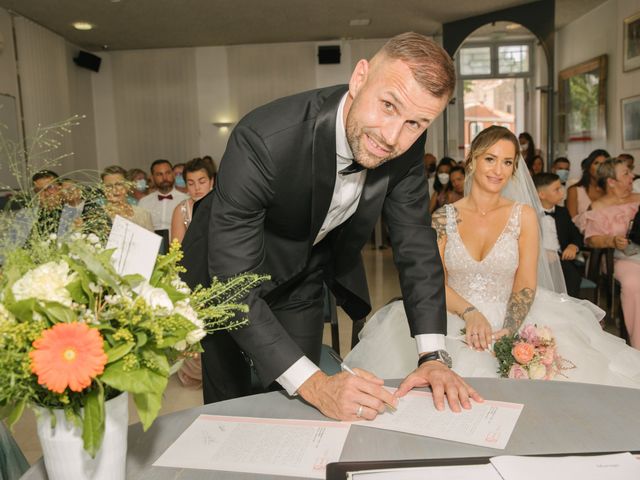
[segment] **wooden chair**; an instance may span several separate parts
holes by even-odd
[[[610,248],[602,249],[594,248],[590,250],[589,261],[587,267],[587,278],[596,284],[596,302],[599,306],[602,299],[602,293],[604,293],[605,309],[606,315],[605,319],[608,319],[619,328],[619,336],[629,342],[628,334],[624,320],[620,296],[620,285],[614,276],[614,249]]]

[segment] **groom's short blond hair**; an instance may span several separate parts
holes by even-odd
[[[453,61],[447,52],[437,43],[425,36],[414,32],[407,32],[391,38],[373,58],[372,62],[383,56],[387,58],[404,62],[409,68],[416,82],[425,90],[437,98],[446,97],[451,98],[455,90],[456,76]]]

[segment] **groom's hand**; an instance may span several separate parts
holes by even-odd
[[[444,410],[444,398],[446,394],[450,409],[454,412],[460,412],[461,408],[470,409],[471,405],[470,398],[478,402],[483,402],[484,400],[479,394],[460,377],[441,362],[437,360],[425,362],[405,378],[394,395],[401,397],[405,395],[413,388],[430,386],[432,392],[434,404],[437,410]]]
[[[329,376],[319,370],[298,388],[298,394],[328,417],[340,420],[354,421],[363,419],[372,420],[385,410],[385,402],[396,407],[398,399],[382,387],[385,381],[364,370],[355,368],[355,375],[344,372]]]

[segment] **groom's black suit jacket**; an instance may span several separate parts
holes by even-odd
[[[252,358],[263,383],[269,384],[302,356],[302,351],[290,337],[271,310],[268,304],[294,283],[302,281],[314,249],[313,243],[328,212],[336,179],[336,113],[347,86],[337,86],[303,93],[281,99],[254,110],[241,120],[230,136],[211,199],[208,239],[208,274],[222,279],[247,271],[267,273],[272,278],[249,294],[249,325],[231,333],[234,339]],[[367,241],[381,212],[388,225],[395,263],[400,273],[401,288],[412,334],[446,333],[446,315],[443,271],[437,248],[435,231],[430,227],[429,204],[423,164],[425,133],[403,155],[367,172],[363,191],[356,211],[351,218],[331,232],[322,242],[331,242],[331,259],[325,267],[325,280],[343,309],[354,319],[366,316],[371,310],[365,273],[360,252]]]

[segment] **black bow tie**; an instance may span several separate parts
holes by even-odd
[[[551,211],[546,211],[546,210],[544,211],[545,215],[549,215],[550,216],[555,217],[556,213],[555,214],[555,210]]]
[[[164,195],[158,194],[158,199],[159,201],[166,200],[172,200],[173,198],[172,194]]]
[[[358,163],[354,160],[353,160],[351,164],[348,166],[339,171],[339,174],[345,176],[343,175],[348,175],[359,172],[365,169],[366,167]]]

